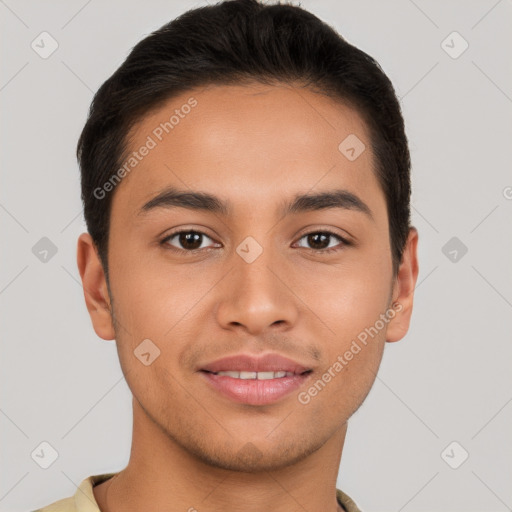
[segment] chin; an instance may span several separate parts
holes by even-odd
[[[307,442],[303,439],[285,443],[281,441],[269,445],[268,439],[264,445],[255,441],[247,441],[238,450],[232,439],[228,440],[225,445],[209,442],[207,447],[202,445],[204,441],[197,444],[188,444],[192,441],[189,439],[187,445],[182,444],[183,448],[191,453],[207,465],[231,471],[251,473],[274,471],[297,464],[319,449],[324,443],[318,439],[315,443]]]

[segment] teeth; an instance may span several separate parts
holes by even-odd
[[[274,372],[270,371],[265,372],[235,371],[220,371],[215,373],[218,375],[225,376],[245,380],[267,380],[277,378],[281,378],[295,375],[291,372],[281,371]]]
[[[223,375],[235,378],[240,378],[240,372],[234,371],[224,371],[220,372],[217,372],[218,375]]]
[[[258,372],[257,375],[257,379],[260,380],[265,380],[272,379],[276,377],[278,377],[277,372],[267,371],[269,372]]]
[[[256,379],[257,377],[257,373],[255,372],[241,371],[239,374],[239,378],[242,379],[246,380],[247,379]]]

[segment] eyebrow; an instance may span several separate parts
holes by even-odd
[[[136,215],[141,215],[160,208],[168,209],[177,208],[184,208],[192,210],[209,212],[227,216],[233,211],[230,202],[209,193],[198,191],[190,191],[180,190],[174,187],[168,187],[144,204]],[[337,189],[314,193],[298,194],[290,201],[284,200],[281,204],[280,212],[282,216],[304,212],[331,209],[342,209],[359,211],[374,220],[371,210],[366,203],[353,193],[345,189]]]

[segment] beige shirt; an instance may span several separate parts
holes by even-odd
[[[75,494],[71,497],[65,498],[39,509],[33,512],[101,512],[95,499],[93,492],[93,486],[103,482],[117,473],[106,473],[108,474],[93,475],[83,480],[79,486]],[[353,500],[337,488],[336,493],[337,500],[346,512],[361,512]]]

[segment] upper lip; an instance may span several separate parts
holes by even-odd
[[[200,369],[211,372],[228,371],[272,372],[283,371],[290,372],[296,374],[301,374],[311,369],[293,360],[276,353],[269,353],[259,356],[241,353],[229,356],[216,360],[201,367]]]

